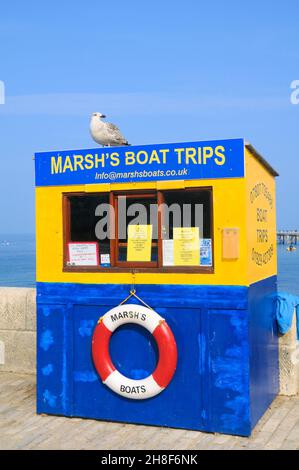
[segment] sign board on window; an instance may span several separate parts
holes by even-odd
[[[97,242],[69,242],[68,245],[68,255],[69,253],[68,265],[75,266],[99,266],[99,251]]]
[[[162,240],[162,244],[163,262],[163,266],[174,266],[174,242],[171,238],[170,240]]]
[[[212,266],[212,240],[210,239],[200,239],[200,266]]]
[[[176,227],[173,229],[174,241],[174,264],[177,266],[198,266],[200,258],[199,257],[199,227]]]
[[[128,240],[127,261],[132,262],[147,262],[151,261],[152,232],[152,225],[128,225]]]

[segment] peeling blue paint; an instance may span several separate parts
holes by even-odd
[[[226,428],[236,432],[241,427],[240,422],[244,422],[246,427],[246,423],[249,423],[249,405],[248,401],[244,395],[237,395],[234,399],[230,400],[225,403],[225,407],[232,410],[232,413],[223,413],[221,416],[221,420]]]
[[[48,351],[50,347],[54,342],[53,335],[51,330],[46,330],[41,334],[40,339],[40,346],[44,351]]]
[[[88,371],[88,370],[86,371],[74,371],[73,376],[75,381],[78,382],[93,382],[97,380],[98,380],[98,376],[92,371]]]
[[[92,334],[95,323],[93,320],[81,320],[79,330],[78,328],[79,334],[83,337],[90,337]]]
[[[230,321],[231,324],[235,329],[236,336],[243,339],[246,333],[246,329],[244,327],[245,321],[244,319],[239,317],[240,316],[231,316]]]
[[[56,407],[57,396],[53,395],[50,391],[46,389],[43,394],[43,398],[46,403],[52,408]]]
[[[204,374],[205,372],[206,366],[205,368],[206,363],[205,359],[206,349],[206,340],[204,334],[200,333],[199,335],[198,333],[198,337],[199,357],[199,374]]]
[[[224,357],[218,357],[212,361],[212,369],[215,375],[214,385],[222,389],[226,389],[241,393],[244,388],[243,384],[244,380],[244,364],[242,360],[242,353],[243,349],[237,346],[235,346],[226,350]]]
[[[53,365],[51,364],[49,364],[41,368],[43,375],[47,376],[51,374],[53,371]]]
[[[51,311],[50,307],[46,306],[44,306],[42,310],[43,315],[46,317],[48,317],[50,315]]]
[[[64,316],[63,321],[63,342],[62,363],[62,385],[61,402],[63,410],[66,411],[67,397],[67,352],[68,348],[67,337],[68,333],[66,316]]]

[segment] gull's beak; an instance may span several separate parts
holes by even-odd
[[[102,114],[101,117],[102,118],[106,118],[106,115]]]

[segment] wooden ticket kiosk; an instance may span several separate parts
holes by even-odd
[[[240,139],[38,153],[35,157],[36,171],[37,302],[38,308],[37,331],[37,412],[44,413],[244,435],[248,435],[278,392],[278,343],[272,298],[276,290],[275,171],[253,147]]]

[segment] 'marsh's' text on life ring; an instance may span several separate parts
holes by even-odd
[[[114,308],[107,312],[99,321],[94,331],[92,341],[92,355],[95,367],[102,380],[103,383],[116,393],[125,397],[133,399],[144,399],[152,397],[158,394],[166,388],[170,382],[174,374],[177,363],[177,348],[175,339],[171,330],[163,318],[154,311],[144,306],[132,304],[125,304]],[[112,362],[109,352],[109,344],[111,335],[118,327],[128,323],[134,323],[145,327],[154,337],[158,345],[159,357],[158,363],[153,373],[144,379],[136,380],[128,378],[121,374],[115,367]]]

